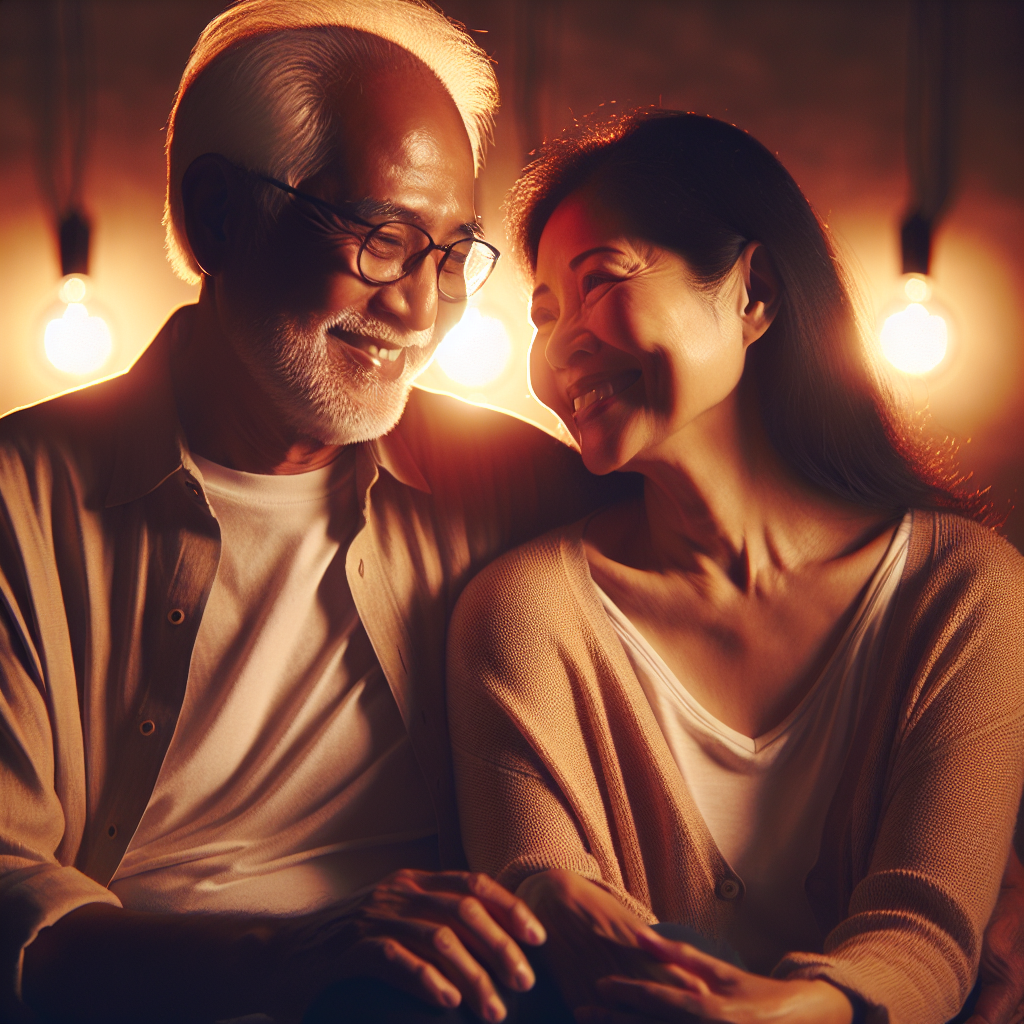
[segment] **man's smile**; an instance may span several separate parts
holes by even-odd
[[[406,363],[406,347],[398,345],[389,340],[385,341],[378,337],[344,330],[339,327],[332,327],[328,331],[332,338],[341,343],[342,350],[354,362],[365,369],[375,371],[383,378],[390,381],[399,379],[404,371]]]

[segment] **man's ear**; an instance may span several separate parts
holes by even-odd
[[[181,189],[186,235],[193,255],[204,275],[213,277],[223,269],[230,244],[229,216],[239,184],[239,172],[220,154],[209,153],[197,157],[186,170],[182,179]]]
[[[767,249],[763,244],[755,241],[747,243],[737,263],[742,279],[745,295],[740,316],[743,326],[743,344],[745,348],[762,336],[774,320],[781,301],[781,285]]]

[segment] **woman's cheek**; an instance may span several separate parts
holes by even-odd
[[[576,428],[571,409],[557,383],[554,371],[547,360],[545,351],[547,342],[546,336],[542,337],[541,332],[535,332],[528,355],[528,363],[529,383],[538,400],[561,418],[572,435],[579,443],[579,434]]]

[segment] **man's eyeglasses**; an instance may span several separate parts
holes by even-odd
[[[448,301],[462,301],[479,290],[490,276],[500,255],[496,248],[483,240],[472,237],[459,239],[445,246],[437,245],[426,231],[414,224],[404,221],[392,220],[374,224],[319,198],[299,191],[283,182],[263,174],[254,174],[257,178],[343,221],[369,229],[362,237],[356,260],[357,271],[364,281],[373,285],[382,285],[396,282],[413,272],[422,260],[435,250],[443,253],[437,265],[438,292]]]

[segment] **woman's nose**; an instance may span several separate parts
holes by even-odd
[[[573,318],[563,328],[561,324],[557,324],[548,337],[545,348],[545,359],[554,370],[568,369],[583,359],[597,351],[601,343],[592,332]]]

